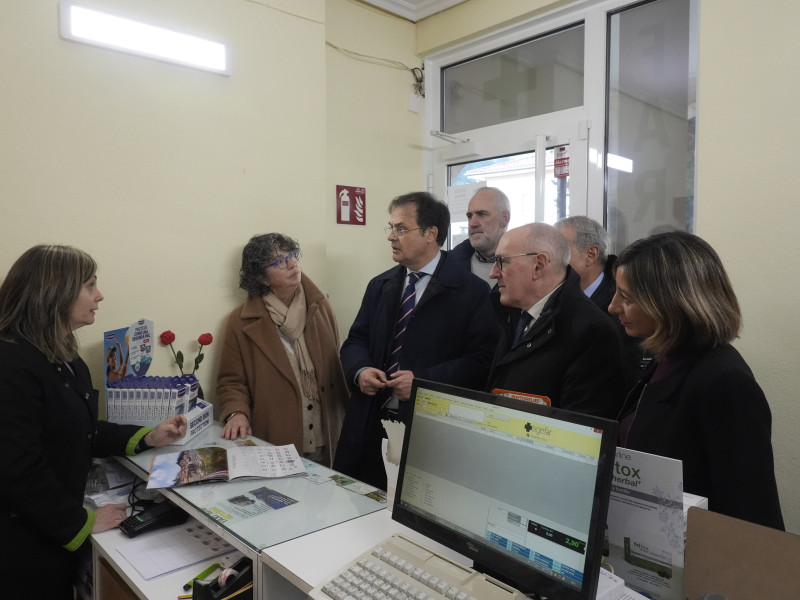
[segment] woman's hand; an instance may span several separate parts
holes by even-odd
[[[92,534],[98,533],[118,527],[123,520],[127,517],[127,508],[125,504],[110,504],[100,507],[95,511],[96,519],[91,531]]]
[[[221,435],[223,439],[234,440],[238,438],[238,437],[245,438],[252,433],[249,420],[243,413],[237,413],[226,422]]]
[[[157,447],[166,445],[185,436],[187,429],[187,421],[185,415],[176,415],[165,420],[144,436],[145,443],[152,447]]]

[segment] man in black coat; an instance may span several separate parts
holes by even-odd
[[[381,419],[406,421],[413,407],[410,395],[413,378],[418,377],[480,390],[485,381],[499,333],[486,284],[451,260],[449,254],[440,250],[449,226],[449,212],[446,205],[423,191],[396,197],[390,205],[390,218],[387,233],[396,266],[369,281],[359,312],[340,351],[346,380],[351,387],[352,396],[348,406],[333,466],[338,471],[385,489],[386,476],[380,449],[383,434]],[[410,280],[421,275],[409,305],[403,302]],[[401,326],[399,316],[409,312],[408,322]]]
[[[498,245],[492,276],[498,282],[501,303],[508,309],[503,332],[490,373],[487,389],[492,392],[521,396],[536,402],[613,419],[618,415],[626,390],[621,334],[618,327],[581,291],[579,275],[569,267],[570,251],[567,240],[552,226],[540,222],[507,231]]]
[[[506,231],[510,218],[510,202],[507,196],[500,189],[493,187],[483,187],[478,190],[469,201],[466,215],[468,222],[468,238],[451,250],[449,254],[451,258],[466,270],[485,280],[491,289],[495,286],[494,282],[489,277],[496,249],[500,239]]]
[[[616,256],[609,253],[611,241],[608,233],[601,224],[585,216],[572,216],[560,220],[554,225],[570,244],[570,266],[580,275],[580,286],[584,293],[619,327],[622,333],[627,379],[626,389],[632,388],[641,378],[652,357],[641,348],[639,339],[625,335],[618,319],[607,311],[616,290],[613,268]]]
[[[573,216],[562,219],[555,223],[555,227],[567,240],[570,246],[570,266],[580,275],[580,287],[602,311],[606,312],[616,289],[612,271],[616,256],[609,255],[610,237],[608,233],[599,223],[585,216]]]

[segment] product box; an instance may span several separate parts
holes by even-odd
[[[195,407],[186,413],[187,423],[187,434],[182,438],[171,443],[179,446],[184,444],[197,435],[209,428],[213,421],[213,406],[209,403],[202,400],[196,400]]]

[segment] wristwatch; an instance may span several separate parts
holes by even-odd
[[[225,424],[227,424],[235,415],[242,414],[244,414],[239,411],[235,411],[231,413],[225,418]]]

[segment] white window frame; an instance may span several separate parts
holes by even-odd
[[[535,149],[535,134],[545,134],[556,125],[549,125],[571,118],[586,135],[585,177],[572,171],[572,159],[579,146],[571,147],[570,194],[570,215],[583,214],[601,223],[606,223],[605,198],[605,150],[607,22],[609,13],[640,3],[634,0],[580,0],[572,4],[473,41],[432,55],[425,60],[426,88],[424,127],[425,148],[424,167],[427,174],[427,189],[441,198],[446,198],[447,165],[464,159],[477,160],[491,154],[512,154]],[[584,104],[580,107],[455,134],[468,143],[449,144],[430,134],[440,129],[441,85],[441,69],[451,64],[563,28],[582,21],[585,27],[584,56]]]

